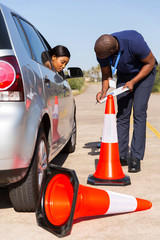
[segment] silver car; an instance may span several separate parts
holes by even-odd
[[[69,84],[64,76],[56,73],[44,65],[43,56],[45,53],[45,58],[50,62],[50,57],[48,53],[51,47],[42,35],[34,26],[21,16],[14,11],[1,4],[0,5],[0,104],[0,186],[8,186],[10,198],[14,208],[17,211],[35,211],[43,173],[46,168],[48,163],[62,150],[69,154],[75,150],[76,140],[76,108],[74,99]],[[74,77],[82,76],[82,71],[78,68],[70,68],[70,76]]]

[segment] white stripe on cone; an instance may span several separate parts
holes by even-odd
[[[104,124],[103,128],[102,141],[104,143],[117,143],[118,141],[117,135],[116,120],[116,115],[114,114],[105,114],[104,119]]]
[[[106,211],[107,216],[109,214],[114,214],[126,212],[132,212],[136,210],[137,206],[137,201],[135,197],[123,194],[116,193],[109,191],[105,191],[108,193],[110,200],[109,208],[107,212]]]
[[[53,111],[52,118],[54,119],[58,119],[59,117],[58,105],[56,103],[54,107],[54,113]]]

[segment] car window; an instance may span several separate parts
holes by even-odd
[[[46,66],[46,67],[50,67],[49,64],[50,64],[50,60],[49,56],[40,39],[36,32],[32,26],[33,25],[31,25],[25,21],[21,19],[19,19],[23,27],[29,42],[34,58],[36,61]]]
[[[0,12],[0,49],[12,49],[8,34],[5,24],[1,11]]]
[[[49,44],[43,36],[39,31],[37,31],[46,49],[49,51],[51,50],[51,46]]]
[[[17,27],[22,40],[25,47],[30,57],[32,57],[31,51],[28,44],[26,37],[22,28],[17,18],[15,17],[17,16],[13,16],[13,18],[15,22]]]

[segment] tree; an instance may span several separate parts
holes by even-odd
[[[155,82],[153,87],[152,92],[160,92],[160,63],[156,68],[157,71],[156,74]]]

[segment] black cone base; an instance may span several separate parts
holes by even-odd
[[[76,202],[78,191],[79,184],[78,179],[74,170],[71,170],[57,166],[53,165],[54,164],[49,164],[48,168],[45,170],[40,191],[40,195],[36,211],[36,216],[38,225],[43,228],[47,230],[52,233],[58,237],[63,237],[70,234],[71,228],[72,228],[74,211],[75,210]],[[49,182],[53,177],[57,175],[58,174],[64,174],[68,176],[73,187],[74,191],[73,201],[72,203],[70,215],[68,219],[64,224],[60,225],[53,225],[48,219],[46,215],[44,203],[45,194],[47,186]]]
[[[124,186],[129,185],[131,184],[130,177],[126,175],[125,176],[124,178],[118,179],[113,179],[115,180],[109,179],[100,179],[93,176],[95,175],[89,175],[88,177],[87,184],[94,185],[100,185],[115,186]]]

